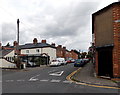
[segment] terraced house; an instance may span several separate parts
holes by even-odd
[[[20,52],[20,56],[23,58],[25,58],[33,60],[41,58],[47,60],[44,62],[48,64],[49,62],[49,61],[57,59],[56,58],[56,47],[53,46],[47,43],[46,44],[46,40],[43,40],[39,43],[37,39],[35,38],[34,37],[33,43],[28,43],[24,45],[20,45],[19,48]]]

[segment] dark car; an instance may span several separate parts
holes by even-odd
[[[77,59],[76,61],[75,59],[74,66],[75,67],[80,67],[84,66],[84,60],[82,59]]]

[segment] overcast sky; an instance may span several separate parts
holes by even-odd
[[[92,13],[93,13],[114,2],[119,1],[117,0],[0,0],[0,23],[1,29],[0,33],[2,33],[2,45],[6,45],[8,42],[12,45],[13,45],[13,41],[17,40],[16,34],[17,36],[16,22],[19,17],[20,21],[20,44],[31,43],[33,40],[33,38],[37,38],[40,43],[42,39],[46,39],[48,43],[56,43],[56,45],[62,45],[67,47],[67,49],[74,49],[86,51],[90,45],[90,43],[92,40],[92,21],[91,23]]]

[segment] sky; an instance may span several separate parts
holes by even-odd
[[[119,0],[0,0],[0,28],[0,34],[2,34],[0,38],[0,42],[4,45],[6,45],[9,41],[10,45],[13,45],[13,41],[17,40],[17,20],[19,17],[20,23],[20,44],[31,43],[32,43],[34,38],[37,38],[39,43],[42,40],[46,39],[48,44],[55,43],[57,47],[57,45],[67,46],[66,47],[68,50],[73,49],[75,49],[83,51],[87,51],[92,41],[92,14],[110,4],[114,2],[116,2]]]

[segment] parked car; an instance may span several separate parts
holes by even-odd
[[[61,66],[62,65],[66,65],[67,63],[65,60],[65,58],[56,58],[56,60],[59,60]]]
[[[85,63],[88,63],[89,61],[89,59],[87,58],[85,58],[83,59]]]
[[[50,66],[60,66],[61,65],[59,60],[52,60],[50,64]]]
[[[73,59],[69,59],[68,58],[67,63],[74,63],[76,61]]]
[[[63,58],[56,58],[56,60],[52,60],[50,64],[50,66],[56,66],[65,65],[66,63],[65,59]]]
[[[85,63],[83,59],[77,59],[76,61],[75,59],[74,66],[75,67],[81,67],[85,65]]]

